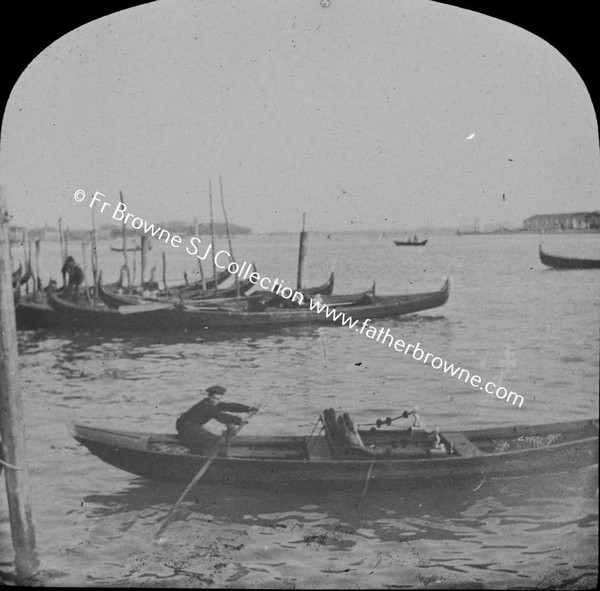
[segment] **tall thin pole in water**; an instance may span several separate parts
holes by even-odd
[[[40,265],[41,243],[41,239],[36,239],[35,242],[35,281],[34,294],[38,292],[38,291],[42,291],[42,283],[40,275]]]
[[[83,282],[85,290],[85,294],[87,302],[91,303],[90,295],[90,291],[87,279],[87,275],[86,273],[88,268],[87,263],[86,248],[86,244],[83,240],[81,244],[82,246],[82,262],[83,278]]]
[[[128,287],[131,287],[130,282],[130,278],[128,260],[127,249],[126,227],[124,223],[122,226],[122,241],[123,249],[124,265],[126,269],[128,280]],[[125,205],[124,204],[123,196],[122,191],[119,191],[119,196],[121,204]]]
[[[210,224],[211,230],[212,250],[213,270],[214,292],[216,297],[217,293],[218,287],[217,274],[217,270],[215,256],[215,243],[214,224],[213,211],[212,190],[212,186],[210,178],[209,180],[209,193],[210,215]]]
[[[233,251],[227,215],[224,201],[223,192],[222,180],[219,175],[220,193],[221,201],[224,217],[229,248],[229,252],[232,263],[234,260]],[[234,276],[236,291],[236,296],[239,297],[240,296],[240,292],[238,275],[237,272]]]
[[[62,218],[59,218],[58,223],[58,230],[60,243],[61,259],[60,263],[61,267],[61,271],[63,282],[63,288],[66,287],[66,273],[62,271],[62,269],[66,260],[66,252],[64,248],[64,240],[62,228]]]
[[[94,209],[92,209],[91,220],[92,218],[91,246],[91,259],[93,282],[93,296],[94,300],[97,300],[98,290],[98,267],[97,244],[96,228],[95,224]]]
[[[198,263],[201,281],[202,286],[202,290],[205,291],[206,289],[206,281],[204,273],[201,259],[198,257],[196,257]],[[199,226],[198,222],[197,217],[194,217],[194,228],[195,236],[199,239]]]
[[[149,244],[148,241],[148,237],[143,233],[140,240],[141,250],[141,258],[140,281],[140,285],[144,284],[146,276],[147,263],[148,255],[148,248]]]
[[[27,253],[28,269],[32,275],[33,274],[32,259],[32,242],[31,233],[28,233],[27,237],[28,241],[28,255]],[[27,283],[27,293],[29,293],[29,283]],[[34,292],[35,290],[35,278],[33,279],[34,287]]]
[[[24,229],[22,231],[22,239],[21,241],[23,253],[23,261],[25,269],[25,273],[27,273],[28,269],[27,246],[26,248],[27,240],[27,235]]]
[[[3,460],[13,546],[15,553],[16,574],[21,580],[35,575],[39,567],[35,549],[35,535],[32,517],[29,482],[25,446],[24,416],[20,393],[16,326],[9,252],[9,218],[4,199],[0,195],[0,434],[3,444]]]
[[[67,259],[69,255],[68,252],[68,244],[69,240],[68,227],[66,227],[64,233],[65,254],[64,256],[65,260]]]
[[[305,231],[305,218],[306,214],[304,212],[303,214],[302,229],[300,234],[299,249],[298,267],[297,276],[297,290],[301,290],[302,286],[302,279],[303,269],[306,251],[307,235]]]
[[[166,255],[164,251],[162,253],[162,276],[164,289],[166,294],[168,294],[168,288],[166,278],[167,268]]]

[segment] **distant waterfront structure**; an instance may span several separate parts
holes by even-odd
[[[9,239],[10,243],[22,242],[26,231],[23,227],[14,226],[9,227]]]
[[[600,230],[600,211],[584,212],[553,214],[542,214],[531,216],[523,221],[523,229],[531,231],[556,231],[579,230]]]

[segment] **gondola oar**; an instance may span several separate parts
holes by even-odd
[[[167,515],[161,526],[156,532],[154,537],[158,537],[165,529],[170,522],[173,514],[193,487],[207,471],[220,452],[223,444],[227,442],[226,436],[222,436],[220,440],[217,443],[214,451],[205,463],[184,490]],[[248,421],[245,422],[236,430],[236,436],[254,415],[257,411],[249,413]]]

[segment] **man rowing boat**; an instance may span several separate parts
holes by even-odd
[[[227,391],[224,387],[216,385],[206,389],[207,397],[193,406],[179,417],[176,422],[176,428],[182,442],[195,454],[203,454],[220,441],[221,436],[207,428],[207,424],[214,429],[214,423],[209,423],[212,419],[226,425],[225,438],[228,439],[235,435],[237,428],[246,422],[241,417],[228,413],[253,413],[257,411],[256,407],[248,406],[243,404],[222,402],[217,399]]]

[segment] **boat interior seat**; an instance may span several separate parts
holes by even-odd
[[[451,445],[454,453],[464,457],[473,457],[487,455],[464,434],[459,432],[454,432],[452,433],[445,433],[442,438],[442,440]]]

